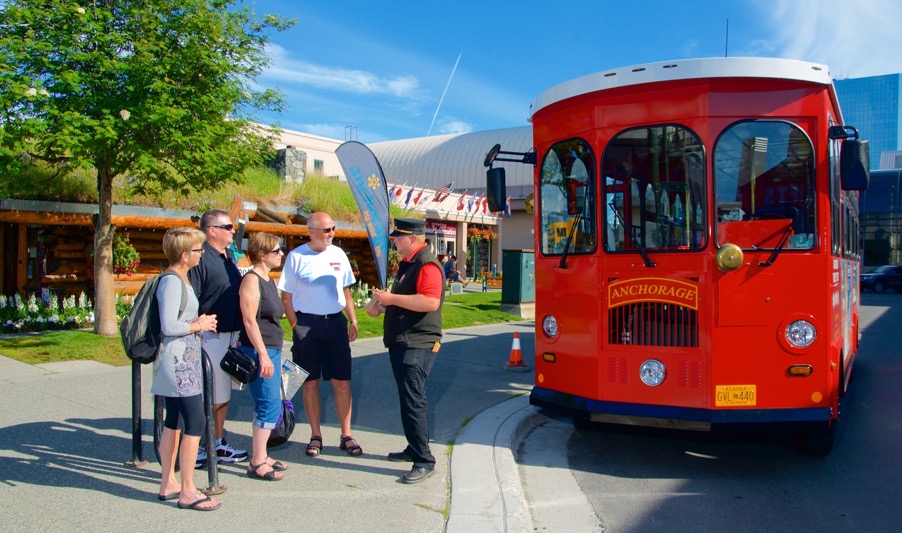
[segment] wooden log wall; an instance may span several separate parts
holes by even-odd
[[[39,233],[44,241],[42,253],[46,257],[40,283],[42,287],[54,289],[63,296],[76,295],[83,291],[89,294],[93,293],[93,260],[90,254],[93,248],[93,232],[77,226],[55,226],[43,228]],[[116,275],[114,279],[116,292],[125,295],[135,295],[145,281],[168,267],[168,262],[162,249],[162,238],[166,228],[149,227],[129,228],[119,227],[116,232],[126,235],[140,255],[140,263],[134,273]],[[336,237],[334,243],[344,249],[349,256],[358,262],[361,281],[373,286],[377,284],[375,265],[365,233],[358,231],[345,231],[343,238]],[[285,235],[286,252],[310,240],[306,236]],[[279,227],[290,228],[297,232],[298,226],[284,226],[280,224],[250,223],[248,227],[264,227],[274,233]],[[248,237],[254,232],[248,230],[244,236]],[[276,276],[281,272],[280,268],[275,271]]]

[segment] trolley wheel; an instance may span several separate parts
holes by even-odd
[[[591,430],[595,428],[592,421],[588,417],[584,415],[580,415],[574,414],[572,418],[573,425],[576,430]]]
[[[795,445],[798,452],[805,455],[824,457],[830,454],[833,448],[836,437],[836,421],[833,422],[815,426],[798,432],[794,435]]]

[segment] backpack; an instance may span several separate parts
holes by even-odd
[[[134,298],[132,307],[127,316],[121,321],[120,330],[123,344],[127,358],[142,364],[149,364],[155,360],[162,341],[160,313],[156,295],[157,287],[161,278],[168,275],[178,275],[174,272],[166,271],[146,281]],[[183,312],[187,302],[187,292],[183,283],[179,315]]]

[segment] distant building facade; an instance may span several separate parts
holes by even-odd
[[[902,168],[902,74],[897,73],[877,76],[836,80],[834,82],[842,111],[844,123],[855,127],[862,138],[869,140],[871,169],[883,169]]]

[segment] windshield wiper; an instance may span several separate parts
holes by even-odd
[[[624,228],[628,229],[631,239],[631,241],[643,258],[646,267],[656,267],[656,263],[652,262],[647,252],[641,244],[639,238],[634,233],[635,228],[631,225],[627,225],[621,214],[619,212],[615,207],[612,201],[609,205],[617,219]]]
[[[793,233],[794,225],[792,221],[786,228],[776,248],[772,252],[767,261],[759,262],[758,266],[768,267],[773,265],[773,264],[784,248],[788,241],[790,236]],[[798,211],[804,216],[808,208],[812,202],[812,200],[809,196]]]
[[[579,211],[572,225],[562,254],[560,263],[559,268],[563,269],[567,269],[566,263],[566,259],[570,249],[571,243],[573,239],[575,233],[583,214],[582,211]]]
[[[785,246],[789,238],[793,231],[793,224],[788,224],[776,248],[772,252],[767,261],[759,262],[758,266],[768,267],[773,265],[774,262]]]

